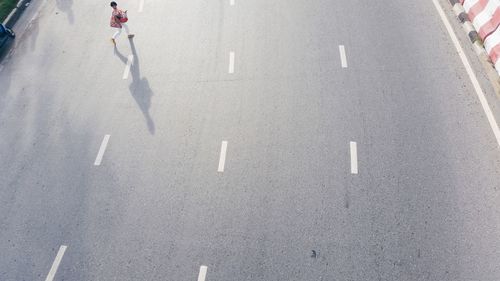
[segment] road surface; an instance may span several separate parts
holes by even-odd
[[[383,280],[500,281],[500,149],[467,73],[432,1],[301,0],[119,1],[119,6],[129,10],[129,25],[136,37],[129,41],[122,33],[115,50],[109,39],[113,31],[109,26],[110,9],[106,1],[49,0],[30,7],[33,20],[26,32],[21,32],[14,51],[0,73],[0,281],[87,280],[218,280],[337,280],[354,281]],[[449,3],[442,3],[497,115],[499,105],[463,32],[451,16]]]

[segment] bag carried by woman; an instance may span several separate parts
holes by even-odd
[[[127,11],[125,11],[116,16],[117,20],[121,23],[125,23],[129,20],[128,19]]]

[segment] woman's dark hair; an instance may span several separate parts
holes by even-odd
[[[113,0],[110,4],[111,7],[117,6],[117,3],[114,1]]]

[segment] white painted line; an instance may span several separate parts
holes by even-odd
[[[129,55],[128,58],[125,69],[123,74],[123,78],[124,80],[128,78],[130,70],[131,67],[133,63],[134,57],[133,55]]]
[[[140,0],[139,5],[138,13],[139,11],[139,13],[143,12],[144,4],[144,0]]]
[[[103,156],[105,152],[107,145],[109,141],[110,135],[105,135],[100,147],[99,151],[94,164],[95,166],[99,166],[101,164]]]
[[[227,141],[223,141],[221,146],[221,150],[219,162],[218,172],[224,172],[224,171],[226,156],[228,142]]]
[[[231,74],[235,73],[234,72],[235,55],[235,53],[234,52],[230,52],[229,57],[229,71],[227,71]]]
[[[235,4],[235,0],[230,0],[230,6],[234,6]]]
[[[341,62],[342,68],[346,68],[348,67],[347,63],[347,59],[346,55],[345,46],[343,45],[339,45],[339,49],[341,60]]]
[[[469,62],[449,21],[447,18],[443,9],[437,0],[432,0],[450,36],[461,59],[463,64],[465,67],[470,79],[484,111],[495,136],[499,147],[500,147],[500,130],[490,107],[477,78]]]
[[[61,261],[65,252],[67,248],[67,246],[61,245],[55,259],[49,272],[45,280],[46,281],[52,281],[54,278]]]
[[[198,281],[205,281],[207,272],[207,266],[201,266],[200,269],[198,279]]]
[[[357,148],[357,143],[355,142],[350,142],[350,146],[351,162],[351,174],[358,174],[358,167]]]

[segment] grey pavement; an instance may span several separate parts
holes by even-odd
[[[60,246],[68,246],[53,280],[197,280],[201,264],[208,267],[206,280],[343,280],[348,281],[385,280],[500,281],[500,150],[465,70],[431,1],[285,0],[228,1],[144,1],[144,10],[139,14],[140,0],[119,1],[119,5],[129,10],[130,27],[137,37],[130,41],[122,33],[115,50],[109,40],[113,31],[108,26],[110,11],[107,1],[55,1],[36,5],[38,15],[16,43],[15,50],[0,73],[0,281],[45,281]],[[500,106],[458,24],[453,22],[497,117]],[[351,175],[349,142],[357,141],[359,174]],[[101,165],[93,166],[104,136],[111,135]],[[222,141],[228,142],[224,173],[217,172]],[[341,67],[338,45],[346,47],[348,68]],[[128,55],[135,55],[127,80],[122,78]],[[235,52],[235,73],[228,74],[229,52]]]

